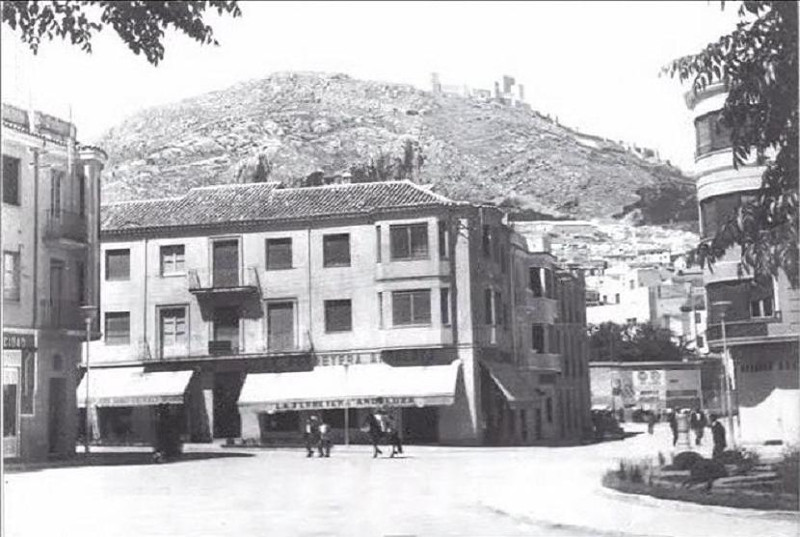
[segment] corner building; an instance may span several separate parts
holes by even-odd
[[[87,335],[80,306],[99,303],[99,275],[96,271],[99,252],[99,183],[106,156],[101,149],[77,144],[75,125],[47,114],[2,104],[2,186],[3,312],[3,457],[27,461],[66,457],[74,454],[78,421],[75,392],[79,377],[82,343]],[[89,337],[99,336],[96,325]]]
[[[531,319],[520,313],[524,305],[536,311],[529,268],[537,263],[497,209],[452,201],[407,181],[287,188],[273,182],[196,188],[179,198],[118,203],[105,206],[102,215],[102,340],[92,344],[88,406],[96,439],[102,442],[148,442],[159,404],[173,409],[174,423],[187,440],[239,439],[262,444],[299,443],[307,414],[319,413],[332,427],[335,442],[342,442],[346,428],[352,442],[364,441],[360,428],[369,409],[384,405],[394,413],[408,442],[477,445],[487,443],[519,444],[580,439],[589,409],[585,330],[574,330],[573,378],[565,382],[561,354],[534,353],[522,334],[532,334]],[[552,311],[557,311],[556,280],[563,276],[551,269]],[[574,327],[585,321],[585,314],[574,314]]]
[[[732,247],[715,263],[713,272],[706,269],[703,275],[707,298],[707,340],[711,351],[721,352],[723,348],[722,316],[724,312],[726,342],[734,370],[734,407],[738,408],[742,441],[758,443],[773,441],[796,445],[800,438],[800,390],[798,386],[798,343],[800,336],[800,290],[791,288],[786,275],[756,279],[741,267],[739,247]],[[686,102],[694,117],[697,144],[695,162],[702,240],[711,239],[734,213],[740,205],[756,198],[765,167],[754,160],[738,169],[733,167],[729,130],[719,121],[727,94],[723,85],[709,87],[697,96],[690,92],[686,97]]]

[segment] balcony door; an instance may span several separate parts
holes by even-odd
[[[218,307],[214,310],[213,331],[213,340],[210,345],[211,354],[238,353],[239,347],[239,307]]]
[[[237,238],[230,240],[217,240],[212,242],[213,254],[213,287],[235,287],[239,286],[239,246]]]
[[[294,302],[272,302],[267,304],[268,340],[268,349],[271,351],[288,350],[294,348],[295,337],[294,332]]]

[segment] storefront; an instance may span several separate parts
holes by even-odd
[[[34,415],[35,408],[34,399],[36,391],[36,343],[34,334],[20,334],[4,332],[3,339],[3,458],[16,458],[21,456],[23,451],[23,417],[30,417]]]
[[[399,426],[406,436],[434,442],[432,428],[438,425],[430,409],[454,405],[461,364],[457,360],[445,365],[417,365],[393,366],[383,362],[378,358],[365,360],[355,359],[351,353],[345,361],[329,356],[320,357],[312,371],[273,373],[251,373],[247,375],[238,402],[242,426],[242,436],[245,440],[267,443],[297,441],[301,436],[303,423],[309,414],[319,414],[332,428],[334,441],[342,442],[346,428],[351,442],[366,441],[360,428],[369,410],[379,407],[387,409],[394,414]]]
[[[152,444],[154,429],[158,407],[168,407],[172,418],[171,426],[179,428],[180,435],[186,435],[188,417],[184,409],[188,388],[193,371],[146,371],[142,368],[114,368],[92,369],[81,381],[76,392],[78,405],[82,410],[81,433],[85,434],[85,415],[88,398],[92,439],[96,442],[112,444]]]
[[[542,408],[548,392],[539,387],[538,372],[518,368],[511,364],[485,360],[481,362],[482,386],[482,399],[486,424],[485,441],[491,445],[528,444],[547,439],[549,435],[544,426]]]

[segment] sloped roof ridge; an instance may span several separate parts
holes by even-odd
[[[121,200],[104,202],[100,205],[106,207],[111,206],[115,206],[128,204],[141,203],[162,202],[175,201],[179,201],[184,199],[185,195],[179,196],[156,198],[149,198],[126,200]]]
[[[198,190],[209,190],[231,188],[253,188],[257,186],[265,186],[278,187],[282,183],[277,181],[270,181],[266,182],[244,183],[225,183],[193,187],[182,197],[184,197],[193,191]]]

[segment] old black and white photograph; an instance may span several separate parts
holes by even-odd
[[[798,162],[798,4],[797,0],[573,1],[180,1],[10,0],[1,2],[2,194],[2,535],[10,537],[441,537],[797,537],[800,533],[800,294]]]

